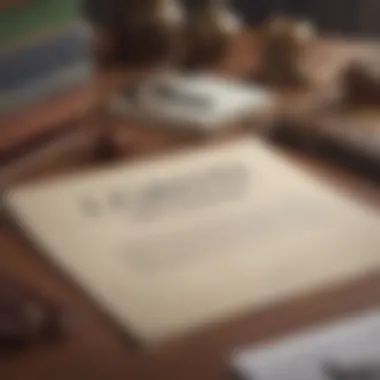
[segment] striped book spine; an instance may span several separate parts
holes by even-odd
[[[92,32],[81,17],[82,0],[6,0],[3,8],[0,7],[0,154],[6,154],[32,142],[43,136],[58,132],[66,124],[83,116],[95,104],[96,99],[93,85]]]
[[[63,128],[69,123],[75,120],[81,119],[89,110],[96,105],[98,99],[94,90],[94,85],[91,83],[79,87],[72,91],[55,96],[49,97],[43,101],[25,108],[22,112],[17,112],[0,117],[0,157],[28,145],[33,141],[41,138],[45,136],[54,134]]]
[[[4,114],[12,112],[19,112],[21,107],[40,101],[48,97],[72,90],[82,84],[89,82],[92,77],[92,62],[82,62],[76,63],[70,66],[53,70],[44,76],[42,76],[31,81],[26,85],[19,89],[15,89],[4,95],[0,94],[0,112]]]
[[[91,46],[92,36],[91,29],[83,23],[79,22],[70,25],[69,27],[40,40],[34,40],[29,44],[23,44],[17,48],[0,51],[0,114],[18,112],[24,107],[42,100],[53,95],[68,91],[91,80],[93,70]]]
[[[91,60],[91,44],[92,34],[88,27],[78,24],[58,34],[23,47],[8,51],[0,51],[0,95],[13,91],[38,78],[47,75],[53,71],[84,61]]]

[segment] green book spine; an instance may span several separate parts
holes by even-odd
[[[60,25],[68,23],[81,17],[81,1],[77,0],[32,0],[31,2],[21,7],[10,8],[0,13],[0,48],[21,41],[26,38],[29,38],[35,34],[41,33],[45,30],[57,28]]]

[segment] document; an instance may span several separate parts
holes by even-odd
[[[295,167],[282,153],[258,140],[245,138],[231,142],[170,155],[151,161],[118,164],[111,168],[82,173],[9,190],[5,196],[5,206],[20,228],[40,251],[78,284],[111,316],[127,331],[144,343],[151,344],[181,335],[208,324],[233,317],[318,288],[349,280],[380,268],[380,217],[374,211],[361,207],[302,170]]]

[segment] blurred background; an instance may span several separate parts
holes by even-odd
[[[210,140],[157,128],[142,128],[138,122],[131,122],[126,114],[110,112],[108,105],[115,95],[128,97],[131,88],[133,102],[135,87],[122,87],[140,77],[134,72],[118,72],[101,65],[96,43],[102,40],[102,31],[120,18],[120,10],[125,2],[142,0],[0,0],[0,158],[3,186],[50,175],[55,175],[111,163],[165,152],[174,149],[227,139],[236,135],[227,133]],[[207,379],[219,379],[217,366],[226,365],[220,359],[237,347],[249,344],[262,335],[260,322],[264,321],[264,330],[279,332],[339,311],[343,313],[362,304],[363,308],[380,300],[380,277],[369,277],[336,292],[330,299],[329,292],[310,300],[292,314],[286,310],[281,313],[273,312],[267,322],[265,314],[258,314],[225,334],[218,334],[218,329],[205,344],[190,344],[189,352],[194,351],[194,357],[183,356],[183,364],[177,365],[178,354],[173,355],[172,359],[153,358],[151,367],[145,365],[149,358],[137,359],[133,347],[126,366],[124,346],[114,343],[112,332],[106,331],[102,321],[94,319],[95,310],[71,288],[67,287],[44,267],[40,272],[40,262],[31,255],[26,255],[10,227],[4,222],[0,245],[0,269],[7,268],[12,276],[22,278],[60,305],[62,300],[74,301],[74,313],[83,310],[82,319],[90,322],[72,346],[55,352],[57,362],[46,360],[41,353],[41,363],[47,362],[50,372],[56,374],[56,364],[65,370],[69,366],[66,379],[78,374],[78,367],[90,376],[81,376],[80,379],[157,379],[156,374],[162,359],[162,367],[172,374],[172,367],[203,373],[204,367],[192,365],[200,362],[215,369]],[[364,55],[352,40],[358,37],[375,44],[380,34],[380,0],[230,0],[235,12],[248,25],[259,26],[271,15],[282,12],[312,21],[323,36],[338,35],[337,57],[340,62],[340,49],[353,51],[352,56]],[[307,128],[294,145],[307,153],[298,155],[288,148],[286,152],[296,164],[315,174],[343,193],[368,202],[372,208],[380,204],[378,186],[320,160],[317,151],[321,150],[320,157],[329,152],[334,160],[356,167],[361,174],[371,171],[379,177],[379,160],[374,170],[364,169],[363,158],[368,143],[363,143],[364,149],[353,155],[352,140],[343,139],[325,149],[311,144],[312,140],[319,141],[310,131],[319,130],[319,124]],[[247,81],[253,82],[255,50],[251,40],[242,40],[232,58],[225,61],[236,71],[247,69]],[[380,78],[365,71],[359,73],[359,86],[371,95],[369,108],[375,108],[375,125],[379,127]],[[1,290],[5,290],[2,297],[12,304],[2,310],[24,309],[24,297],[22,288],[19,297],[14,296],[12,284],[8,288],[0,283],[0,310],[1,306]],[[290,54],[284,54],[283,43],[278,43],[277,54],[297,68],[298,50],[290,46]],[[2,377],[0,362],[0,380],[24,379],[34,364],[33,358],[24,370],[13,367],[8,372],[24,375],[17,377]],[[61,306],[48,308],[47,323],[52,321],[61,329]],[[147,39],[134,38],[138,43],[124,46],[160,46],[154,38],[160,33],[148,33]],[[339,132],[338,137],[348,135],[347,119],[328,129]],[[137,374],[150,373],[151,377],[108,373],[108,366],[121,371],[133,369]],[[299,97],[281,99],[281,109],[288,111],[291,103],[299,108]],[[166,38],[169,61],[171,50],[180,50],[176,38]],[[191,9],[204,0],[180,0],[186,8]],[[32,378],[42,380],[56,379],[48,374],[42,378],[36,365]],[[360,113],[360,123],[354,122],[353,131],[360,128],[359,141],[365,133]],[[105,360],[94,351],[100,346],[99,355],[107,355],[113,363],[103,367]],[[76,358],[77,352],[87,355],[89,365]],[[311,72],[324,71],[319,59]],[[334,152],[345,142],[351,150]],[[373,130],[363,141],[375,141]],[[105,372],[98,375],[97,368],[92,368],[93,362]],[[182,377],[165,377],[165,371],[160,379],[182,379]],[[111,44],[110,51],[118,51],[118,44]],[[369,152],[380,149],[370,144]],[[21,313],[21,322],[30,315]],[[239,62],[248,57],[248,64]],[[275,64],[282,60],[270,58]],[[189,375],[186,379],[202,377]],[[176,36],[176,29],[169,34]],[[327,123],[322,117],[320,124]]]
[[[374,36],[380,34],[380,1],[378,0],[268,0],[233,0],[232,3],[237,12],[250,24],[257,24],[261,22],[275,10],[281,10],[312,19],[324,31],[343,33],[351,35],[355,34],[360,35]],[[113,13],[118,9],[118,4],[123,0],[86,0],[85,6],[86,12],[92,20],[102,23],[112,17]],[[182,0],[186,7],[192,7],[196,2],[193,0]]]

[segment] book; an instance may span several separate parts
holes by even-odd
[[[92,59],[92,36],[91,29],[81,23],[71,25],[66,29],[30,44],[19,47],[6,51],[0,51],[0,94],[17,89],[24,86],[29,82],[46,75],[60,68],[63,68],[78,62]]]
[[[90,82],[93,75],[93,63],[84,61],[76,63],[68,67],[62,67],[58,68],[52,72],[47,72],[41,77],[36,77],[19,89],[18,88],[9,92],[0,92],[0,113],[5,114],[13,112],[19,113],[26,106],[37,103],[50,96],[56,96],[62,93],[70,91],[75,88]]]
[[[301,380],[351,379],[353,380],[378,379],[380,374],[380,310],[377,308],[364,313],[334,321],[329,324],[298,333],[279,340],[237,350],[232,356],[232,368],[238,379],[247,380],[282,380],[286,379]]]
[[[243,138],[237,140],[134,163],[123,162],[110,167],[8,189],[3,196],[4,207],[21,231],[42,254],[89,295],[121,328],[142,344],[151,345],[186,334],[215,322],[237,317],[245,313],[299,296],[321,287],[330,287],[380,269],[380,215],[371,209],[361,206],[297,167],[281,152],[259,140]]]
[[[35,140],[57,132],[70,122],[83,118],[98,101],[94,87],[94,84],[91,82],[76,86],[70,91],[50,96],[42,101],[27,105],[21,112],[8,113],[0,118],[0,159],[7,157],[9,153],[21,150],[30,144]]]
[[[17,6],[9,7],[0,13],[0,48],[11,47],[22,41],[47,30],[53,30],[64,24],[69,23],[75,20],[81,19],[81,1],[77,0],[67,0],[63,1],[57,0],[32,0],[25,1],[23,5]]]
[[[181,75],[169,74],[158,74],[148,78],[142,83],[129,85],[121,94],[112,100],[110,105],[111,111],[125,118],[136,120],[150,125],[156,128],[169,128],[178,131],[209,133],[218,131],[231,125],[231,123],[252,121],[260,115],[270,114],[274,109],[274,95],[260,87],[250,86],[229,79],[225,79],[215,75],[199,74],[185,74]]]

